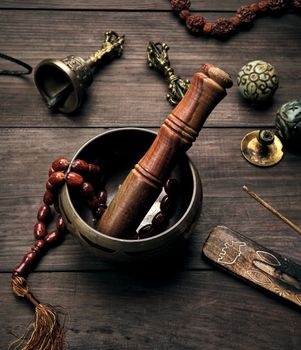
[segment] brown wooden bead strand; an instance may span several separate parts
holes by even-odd
[[[56,219],[56,228],[48,233],[46,225],[50,222],[51,212],[50,206],[53,205],[58,214],[60,212],[58,204],[58,190],[65,182],[71,186],[80,188],[80,193],[85,199],[88,207],[92,212],[95,219],[99,219],[106,209],[107,193],[104,187],[98,191],[96,196],[92,183],[84,181],[84,177],[76,172],[99,176],[101,173],[101,169],[98,165],[90,164],[82,160],[78,159],[71,163],[71,168],[73,171],[66,173],[70,163],[66,158],[59,158],[53,162],[49,172],[49,177],[46,186],[46,190],[43,197],[43,204],[39,207],[37,215],[37,221],[34,226],[33,231],[35,242],[32,248],[23,258],[20,263],[13,271],[13,276],[25,276],[30,272],[46,250],[51,246],[59,243],[62,238],[67,231],[66,227],[61,215],[58,215]],[[147,225],[140,229],[137,237],[140,238],[150,237],[165,228],[172,213],[173,201],[178,191],[178,186],[176,180],[170,178],[166,183],[164,188],[167,194],[162,200],[160,204],[160,210],[154,217],[151,224]]]
[[[20,264],[14,269],[13,274],[15,276],[24,276],[30,272],[47,247],[53,243],[57,243],[66,231],[66,228],[61,216],[58,216],[56,222],[56,229],[49,233],[46,230],[46,224],[50,221],[51,211],[50,206],[53,205],[58,212],[57,202],[58,200],[58,194],[57,189],[62,186],[65,181],[65,172],[70,163],[66,158],[59,158],[52,163],[52,166],[49,171],[49,177],[46,186],[46,192],[44,193],[43,200],[44,203],[40,207],[37,214],[37,222],[34,226],[33,233],[36,240],[30,252],[27,253],[23,258]]]
[[[141,227],[134,238],[138,239],[147,238],[159,233],[167,227],[169,220],[173,214],[175,207],[174,203],[176,198],[178,194],[178,183],[176,179],[169,178],[166,182],[164,186],[164,191],[165,189],[166,195],[162,199],[160,203],[160,210],[153,218],[151,224],[148,224]]]
[[[278,16],[283,13],[290,7],[295,12],[300,13],[301,9],[301,0],[262,0],[257,3],[242,6],[236,11],[236,15],[230,19],[222,18],[218,18],[214,23],[207,22],[203,16],[190,14],[190,8],[191,4],[190,0],[171,0],[170,3],[173,10],[177,12],[180,18],[185,24],[189,31],[194,34],[204,34],[219,38],[226,38],[232,35],[242,29],[251,26],[258,17],[268,14]]]
[[[82,185],[80,192],[82,196],[86,201],[87,206],[92,212],[94,224],[96,223],[96,219],[97,221],[101,216],[106,208],[106,204],[105,206],[107,195],[106,197],[106,192],[103,188],[96,197],[95,192],[93,187],[91,183],[85,182]],[[101,197],[100,195],[102,192]],[[99,197],[101,200],[100,202]]]

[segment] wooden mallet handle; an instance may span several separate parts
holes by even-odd
[[[150,148],[143,157],[130,172],[102,217],[97,224],[97,229],[101,232],[110,236],[124,238],[133,234],[160,193],[164,183],[170,175],[171,171],[181,155],[187,151],[195,140],[208,116],[214,108],[226,95],[226,88],[232,87],[232,81],[228,74],[213,65],[205,64],[200,69],[194,76],[189,88],[183,99],[166,119],[159,130],[158,134]]]

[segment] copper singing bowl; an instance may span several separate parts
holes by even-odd
[[[65,185],[62,189],[59,199],[59,203],[62,215],[69,231],[92,253],[118,261],[134,261],[164,254],[182,240],[187,239],[192,231],[193,224],[200,213],[202,201],[202,185],[197,170],[186,154],[178,162],[171,176],[178,180],[180,190],[176,204],[177,208],[175,213],[169,221],[168,227],[162,232],[149,238],[135,240],[114,238],[97,231],[94,227],[92,213],[87,209],[77,191]],[[73,159],[79,158],[92,163],[99,162],[106,174],[105,188],[108,194],[108,203],[112,200],[119,186],[129,172],[149,148],[157,133],[146,129],[132,128],[123,128],[108,131],[90,140],[78,150]],[[158,211],[159,203],[159,198],[143,220],[142,225],[149,223],[151,219]]]

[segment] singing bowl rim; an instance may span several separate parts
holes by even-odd
[[[137,239],[128,239],[113,237],[105,234],[97,230],[88,224],[79,214],[75,208],[71,199],[69,191],[67,184],[64,185],[61,191],[60,198],[63,192],[67,199],[71,208],[76,215],[76,219],[88,230],[99,236],[112,242],[119,243],[127,246],[133,248],[133,245],[140,246],[152,241],[157,240],[165,236],[167,237],[176,231],[174,230],[183,223],[187,218],[190,212],[193,208],[195,202],[195,198],[200,195],[202,199],[202,183],[196,168],[190,158],[186,153],[185,155],[189,169],[192,177],[191,181],[193,185],[192,186],[192,191],[188,206],[184,213],[181,216],[179,220],[165,230],[158,234],[147,238]],[[100,137],[113,133],[127,131],[135,131],[151,133],[155,136],[158,134],[156,132],[149,129],[136,127],[124,127],[122,128],[116,128],[108,130],[102,133],[95,136],[82,145],[74,155],[71,162],[75,160],[80,153],[81,153],[83,149]],[[61,209],[61,200],[59,200],[59,205]],[[200,189],[196,188],[199,183],[200,185]],[[201,190],[201,194],[197,193]],[[70,165],[68,170],[70,170],[71,165]],[[189,231],[190,227],[189,228],[185,231]],[[202,203],[201,202],[200,207],[201,209]],[[63,216],[64,214],[64,208],[63,211]]]

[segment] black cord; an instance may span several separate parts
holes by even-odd
[[[32,70],[32,67],[26,63],[10,56],[0,53],[0,58],[10,61],[19,65],[25,68],[27,70],[0,70],[0,75],[4,75],[19,76],[24,75],[31,74]]]

